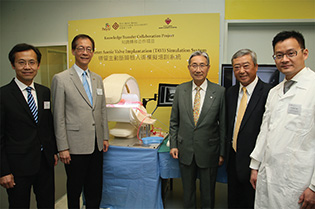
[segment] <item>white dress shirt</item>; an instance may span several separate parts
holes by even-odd
[[[15,81],[22,93],[27,103],[28,103],[28,93],[26,89],[28,86],[23,83],[20,81],[15,77]],[[34,99],[35,103],[38,109],[38,107],[37,95],[34,87],[34,82],[32,82],[30,86],[32,88],[31,93]]]
[[[244,88],[246,88],[247,100],[247,105],[248,103],[249,102],[254,90],[256,85],[258,81],[258,77],[256,75],[256,77],[253,82],[252,82],[248,85]],[[234,122],[235,120],[234,125],[233,132],[234,134],[234,130],[237,118],[239,107],[241,100],[243,96],[243,92],[242,88],[244,87],[240,82],[239,94],[238,99],[236,112]]]
[[[201,113],[202,108],[204,101],[205,96],[207,88],[207,81],[205,78],[205,80],[200,86],[201,90],[200,91],[200,108],[199,113]],[[192,86],[192,108],[194,108],[194,102],[196,91],[196,89],[197,85],[192,81],[193,85]]]

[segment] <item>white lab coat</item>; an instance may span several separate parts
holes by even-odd
[[[256,146],[251,154],[251,158],[260,163],[256,188],[255,208],[260,209],[264,208],[269,209],[281,208],[288,209],[297,209],[301,207],[298,203],[299,197],[303,192],[307,188],[315,189],[315,96],[315,73],[308,68],[303,68],[292,80],[297,81],[286,94],[283,94],[283,88],[284,82],[282,82],[271,90],[268,96],[267,102],[260,133],[257,139]]]

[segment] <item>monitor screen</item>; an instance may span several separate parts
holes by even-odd
[[[178,84],[165,84],[161,83],[159,84],[158,95],[158,99],[157,106],[172,106],[173,101],[176,88]]]
[[[276,86],[279,83],[284,79],[284,74],[280,73],[277,69],[276,65],[263,64],[259,65],[258,64],[257,76],[263,81],[272,85],[272,86]],[[231,64],[222,64],[221,73],[221,85],[227,88],[234,85],[238,82],[235,77],[234,75],[233,68]]]

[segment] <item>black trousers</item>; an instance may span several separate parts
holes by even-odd
[[[196,180],[198,175],[200,182],[201,208],[214,208],[215,198],[215,189],[216,179],[218,167],[208,168],[202,168],[198,167],[194,158],[191,165],[186,165],[179,163],[181,173],[181,177],[183,186],[183,196],[184,208],[197,208],[196,201]]]
[[[7,189],[7,191],[9,202],[9,208],[30,208],[30,200],[31,190],[32,186],[34,191],[37,204],[37,208],[54,208],[55,202],[54,171],[54,167],[48,165],[48,164],[45,156],[43,152],[41,156],[41,161],[40,170],[36,174],[29,176],[14,176],[14,180],[16,184],[13,188]]]
[[[99,208],[101,200],[102,195],[103,163],[103,153],[96,148],[92,154],[84,155],[71,155],[71,163],[65,166],[67,177],[67,192],[68,208],[73,208],[80,209],[80,196],[83,189],[87,209],[94,208]]]
[[[248,181],[244,182],[239,181],[236,170],[236,154],[233,148],[232,147],[230,152],[229,155],[228,176],[228,206],[230,209],[239,208],[245,209],[250,208],[254,208],[255,191],[250,183],[250,179],[248,177]]]

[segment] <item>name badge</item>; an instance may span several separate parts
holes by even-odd
[[[50,109],[50,101],[44,101],[44,109]]]
[[[103,92],[101,88],[98,88],[97,91],[97,95],[103,95]]]
[[[302,108],[300,104],[289,104],[288,109],[288,114],[299,115],[301,114],[301,108]]]

